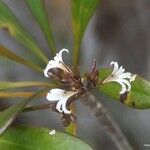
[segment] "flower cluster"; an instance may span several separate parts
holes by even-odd
[[[125,68],[124,70],[123,66],[119,67],[118,63],[113,61],[110,63],[110,66],[114,65],[114,68],[111,74],[112,75],[110,75],[101,83],[103,84],[108,83],[113,81],[119,83],[122,87],[122,91],[121,89],[120,94],[122,94],[126,92],[129,92],[131,89],[131,82],[135,80],[136,76],[137,75],[133,75],[129,72],[125,72]]]
[[[111,61],[110,66],[114,65],[114,68],[111,74],[101,82],[97,81],[99,80],[99,72],[96,68],[96,61],[94,60],[92,68],[89,74],[88,72],[86,76],[86,81],[81,78],[78,70],[74,71],[67,66],[63,61],[62,56],[63,52],[65,52],[69,53],[70,52],[66,49],[62,49],[59,53],[57,53],[53,60],[49,61],[44,71],[44,75],[47,77],[52,77],[56,80],[60,82],[62,84],[62,88],[57,88],[51,89],[47,95],[47,100],[51,101],[56,103],[56,110],[60,113],[67,114],[71,114],[71,110],[68,109],[70,102],[72,102],[74,98],[77,98],[79,94],[82,95],[93,88],[97,87],[99,83],[104,84],[111,82],[116,82],[120,84],[122,88],[120,92],[120,94],[122,94],[131,90],[131,82],[135,80],[136,76],[128,72],[125,72],[125,70],[122,65],[120,68],[118,64],[119,63]]]
[[[68,99],[70,99],[79,92],[80,87],[81,83],[81,79],[66,65],[65,64],[62,59],[62,53],[65,52],[70,52],[66,49],[62,49],[59,53],[57,53],[53,60],[49,61],[49,62],[44,71],[44,75],[47,77],[54,77],[54,78],[62,83],[64,87],[64,89],[55,88],[55,89],[50,90],[48,94],[47,95],[47,100],[57,102],[56,107],[56,108],[60,113],[71,114],[71,111],[67,109],[68,104],[67,106]],[[64,90],[65,89],[67,90]]]

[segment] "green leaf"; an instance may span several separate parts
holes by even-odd
[[[32,63],[32,62],[29,61],[24,59],[21,57],[12,52],[6,48],[0,45],[0,56],[7,58],[18,63],[22,64],[35,70],[39,72],[43,72],[43,69],[37,65]]]
[[[33,15],[40,26],[47,40],[49,46],[53,54],[55,54],[56,50],[55,45],[53,38],[52,31],[50,27],[46,11],[45,10],[44,4],[43,0],[26,0],[27,3],[30,8]]]
[[[90,19],[94,13],[100,1],[101,0],[71,0],[72,4],[72,14],[73,28],[74,44],[73,52],[74,60],[73,58],[74,64],[77,67],[79,59],[79,51],[82,39],[88,23]]]
[[[48,60],[46,56],[45,56],[41,50],[37,45],[35,41],[34,41],[32,36],[28,33],[26,31],[21,25],[20,23],[13,13],[4,3],[0,1],[0,28],[6,29],[11,35],[12,36],[18,41],[22,44],[29,50],[33,53],[40,59],[46,63],[48,62]]]
[[[45,82],[30,81],[26,81],[14,82],[4,81],[0,81],[0,90],[4,90],[18,88],[33,87],[56,87],[54,86],[56,85],[52,84]]]
[[[118,83],[114,82],[109,83],[105,84],[100,87],[100,91],[114,99],[121,102],[126,105],[133,108],[143,109],[150,108],[150,82],[138,76],[134,79],[136,80],[131,83],[132,85],[131,91],[127,94],[120,95],[119,93],[121,89],[121,87]],[[107,77],[111,72],[111,70],[107,69],[104,69],[100,70],[100,80],[102,80]]]
[[[46,91],[44,90],[41,91],[36,93],[32,96],[26,99],[15,105],[8,108],[1,112],[0,113],[0,135],[7,129],[16,118],[22,111],[27,104],[34,98],[38,96],[40,94]]]
[[[75,135],[76,135],[77,130],[76,132],[77,128],[77,124],[72,122],[71,122],[69,126],[65,128],[65,131],[70,134]]]
[[[65,133],[58,131],[57,130],[55,135],[49,135],[49,133],[51,130],[47,128],[41,128],[17,127],[15,128],[11,128],[9,129],[1,136],[0,141],[0,149],[8,150],[12,149],[10,150],[92,150],[92,148],[84,142],[75,137]]]

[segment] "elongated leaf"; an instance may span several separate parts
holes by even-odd
[[[88,23],[91,17],[94,13],[96,8],[100,1],[101,0],[71,0],[72,4],[72,15],[73,25],[74,47],[73,51],[74,61],[74,65],[77,66],[79,59],[79,51],[81,43],[81,41],[83,37],[85,31]]]
[[[0,141],[0,149],[8,150],[12,149],[10,150],[92,150],[92,148],[84,142],[68,134],[58,131],[55,132],[57,133],[53,135],[49,135],[49,133],[51,130],[47,128],[41,128],[18,127],[14,128],[11,128],[9,129],[1,136]]]
[[[55,87],[55,85],[49,83],[43,82],[29,81],[15,82],[1,81],[0,82],[0,90],[12,89],[17,88],[33,87]]]
[[[0,113],[0,135],[8,128],[15,119],[21,112],[24,108],[32,99],[36,97],[40,94],[44,92],[45,92],[45,90],[41,92],[39,92],[28,98],[22,101],[16,105],[10,107],[1,112]]]
[[[48,60],[46,56],[45,56],[41,50],[37,45],[35,41],[33,40],[32,36],[28,33],[26,31],[21,25],[15,16],[11,11],[4,3],[0,1],[0,28],[3,28],[7,30],[11,35],[12,36],[22,44],[33,53],[40,59],[46,63],[48,62]]]
[[[122,87],[118,84],[114,82],[108,83],[100,87],[100,91],[111,97],[116,100],[117,100],[130,107],[141,109],[143,109],[150,108],[150,82],[149,82],[142,78],[138,76],[137,76],[135,81],[133,83],[132,81],[132,86],[131,91],[127,94],[120,95],[119,93],[121,88]],[[110,70],[106,69],[102,69],[101,71],[100,69],[100,78],[101,80],[105,78],[111,73]]]
[[[34,95],[36,93],[34,92],[0,92],[0,98],[15,98],[13,97],[17,98],[15,97],[22,97],[20,98],[25,97],[29,97]],[[38,96],[42,96],[44,95],[40,95]]]
[[[56,50],[55,45],[52,34],[52,31],[51,31],[49,23],[46,12],[44,7],[43,0],[26,0],[27,3],[30,8],[32,13],[34,16],[36,20],[40,26],[47,40],[49,46],[53,54],[55,54]]]
[[[31,62],[26,60],[12,52],[6,48],[2,46],[0,46],[0,56],[7,58],[18,63],[22,64],[35,70],[39,72],[43,72],[43,69],[38,66],[39,65],[34,64]]]

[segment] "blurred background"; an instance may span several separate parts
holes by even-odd
[[[97,10],[95,14],[91,20],[85,33],[82,45],[81,57],[82,59],[80,63],[81,70],[85,71],[89,68],[94,58],[96,58],[99,67],[109,67],[109,63],[113,60],[124,66],[129,71],[140,75],[150,81],[150,0],[103,0]],[[138,110],[129,108],[99,93],[95,92],[98,99],[102,102],[114,119],[119,125],[122,130],[135,150],[148,150],[150,147],[144,147],[144,144],[150,144],[150,110]],[[51,23],[58,51],[62,48],[66,48],[71,50],[72,44],[72,29],[70,13],[70,0],[44,0],[49,17],[50,23]],[[117,150],[114,144],[106,133],[103,127],[92,114],[90,110],[84,106],[79,102],[77,102],[78,120],[78,135],[88,143],[96,150]],[[24,0],[2,0],[7,4],[19,19],[21,23],[33,36],[43,50],[49,54],[48,47],[43,34],[31,13]],[[37,74],[33,71],[25,67],[4,59],[0,58],[0,80],[11,81],[34,80],[45,80],[45,77]],[[17,119],[16,124],[48,127],[58,129],[63,129],[63,127],[60,123],[60,119],[58,115],[45,109],[44,111],[37,111],[23,114]],[[0,43],[18,54],[24,55],[31,57],[24,47],[14,39],[5,31],[0,30]],[[4,99],[0,101],[1,109],[12,104],[12,101]],[[35,100],[31,103],[33,104],[46,103],[46,98]],[[67,60],[69,65],[72,60]],[[51,59],[50,54],[48,59]]]

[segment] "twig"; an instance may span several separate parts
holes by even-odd
[[[48,103],[48,104],[37,105],[35,106],[27,107],[22,111],[24,112],[28,112],[38,110],[42,110],[46,109],[53,110],[53,106],[52,103]]]
[[[85,105],[86,104],[94,113],[94,114],[96,117],[104,127],[105,127],[106,131],[113,141],[118,149],[119,150],[133,150],[133,149],[126,138],[117,124],[110,115],[106,109],[100,102],[96,100],[95,96],[91,94],[88,94],[88,98],[86,100],[82,101]]]
[[[56,104],[55,102],[53,103],[49,103],[40,105],[32,106],[28,107],[23,110],[23,112],[27,112],[39,110],[43,110],[48,109],[58,113],[59,114],[61,118],[62,123],[66,128],[72,121],[73,126],[72,131],[74,131],[70,134],[75,134],[76,130],[76,116],[75,116],[72,114],[68,114],[60,113],[56,108]]]

